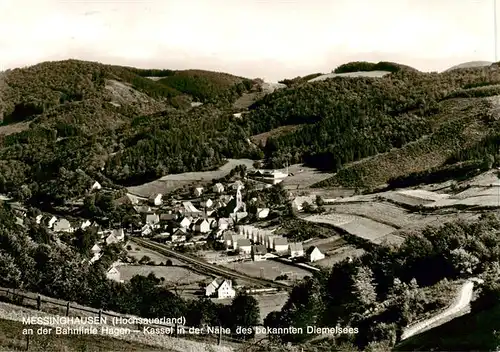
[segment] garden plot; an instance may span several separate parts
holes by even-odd
[[[375,200],[376,194],[371,194],[367,195],[354,195],[346,197],[334,198],[329,198],[331,199],[325,198],[324,201],[325,203],[330,204],[349,203],[370,202]]]
[[[410,196],[399,192],[394,191],[391,191],[387,192],[379,193],[378,195],[384,199],[400,204],[411,206],[418,206],[431,203],[435,203],[434,202],[433,200],[427,200],[420,198]]]
[[[137,275],[148,276],[151,272],[158,278],[164,278],[164,282],[166,286],[181,285],[188,285],[207,280],[209,276],[204,276],[194,272],[184,267],[172,266],[160,266],[138,265],[121,265],[116,267],[120,274],[122,280],[129,281],[133,276]]]
[[[305,218],[304,220],[318,223],[330,224],[345,230],[346,231],[351,234],[373,242],[379,243],[376,240],[393,232],[397,229],[396,228],[377,222],[373,220],[353,215],[344,215],[332,213],[330,214],[313,215]]]
[[[274,261],[268,260],[253,262],[237,262],[222,264],[225,267],[252,277],[261,278],[261,277],[268,280],[275,280],[277,276],[285,274],[294,279],[300,280],[307,276],[312,276],[311,272],[297,267]]]
[[[340,203],[333,205],[325,206],[326,209],[334,209],[334,212],[346,214],[357,215],[397,228],[405,227],[411,225],[412,221],[409,217],[408,212],[404,209],[388,202],[375,202],[366,202],[353,204],[351,203]]]
[[[317,266],[329,269],[335,264],[339,262],[348,258],[348,257],[353,258],[359,257],[366,252],[362,249],[357,248],[350,246],[345,246],[332,251],[324,251],[320,249],[323,253],[327,255],[325,259],[312,263]]]
[[[403,190],[397,191],[397,192],[406,196],[426,201],[439,201],[445,199],[446,199],[450,196],[447,194],[442,194],[434,192],[424,190],[420,189],[411,189],[409,190]]]
[[[457,199],[464,199],[483,196],[494,196],[499,197],[500,193],[500,185],[497,186],[489,187],[482,187],[474,186],[454,195],[452,198]]]
[[[481,195],[467,198],[463,199],[445,199],[429,204],[424,204],[424,207],[449,207],[461,205],[464,206],[484,206],[495,207],[500,205],[500,197],[496,194],[494,195]]]

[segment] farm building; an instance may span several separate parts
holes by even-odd
[[[214,193],[223,193],[224,191],[224,186],[220,183],[216,183],[213,187],[213,189],[212,189]]]
[[[191,225],[192,221],[192,219],[188,217],[183,217],[179,224],[182,228],[187,228]]]
[[[177,228],[172,234],[171,237],[171,241],[174,242],[185,242],[186,240],[186,233],[185,229],[181,228]]]
[[[251,253],[251,243],[248,239],[244,238],[243,239],[239,239],[237,242],[237,248],[240,253],[249,254]]]
[[[214,279],[205,289],[205,295],[209,297],[213,297],[214,296],[220,299],[230,298],[234,298],[236,294],[234,289],[232,287],[232,281],[224,279]]]
[[[205,200],[201,202],[200,201],[200,206],[204,208],[211,208],[213,205],[214,204],[212,200],[210,199],[206,199],[208,200]]]
[[[209,222],[205,219],[201,218],[203,219],[198,219],[194,225],[194,228],[195,232],[203,233],[207,233],[210,232],[210,226]]]
[[[91,185],[90,191],[91,189],[91,191],[96,190],[100,190],[102,187],[100,183],[96,181]]]
[[[160,223],[160,219],[158,214],[147,214],[146,216],[145,223],[149,225],[155,227]]]
[[[220,218],[218,221],[218,229],[221,230],[225,230],[229,228],[229,225],[231,220],[226,218]]]
[[[301,257],[304,256],[304,252],[302,243],[290,243],[289,246],[288,252],[291,258]]]
[[[71,225],[69,221],[65,219],[59,219],[54,225],[53,230],[56,232],[73,232],[74,230]]]
[[[91,248],[91,252],[94,254],[99,253],[101,252],[101,248],[96,244],[93,244],[95,245]]]
[[[269,214],[270,210],[269,208],[257,208],[257,218],[262,219],[267,218]]]
[[[112,267],[107,271],[106,276],[109,280],[112,280],[118,282],[122,282],[120,278],[121,277],[120,272],[115,268],[117,267]]]
[[[155,206],[160,206],[162,203],[162,194],[158,193],[153,195],[149,198],[150,203]]]
[[[47,224],[48,228],[52,228],[57,221],[57,218],[54,216],[50,217],[52,218],[48,218]]]
[[[37,215],[35,219],[35,221],[38,225],[39,224],[42,222],[43,216],[44,215],[39,214],[41,215]]]
[[[243,189],[245,188],[243,182],[239,180],[236,181],[229,186],[234,190]]]
[[[88,220],[86,220],[83,222],[82,223],[80,227],[82,230],[90,226],[91,224],[92,223]]]
[[[309,262],[313,262],[321,260],[325,258],[325,255],[322,253],[321,252],[318,247],[314,246],[307,249],[309,250],[306,251],[306,255]]]
[[[194,190],[194,195],[197,197],[201,196],[203,192],[203,187],[196,187]]]
[[[288,247],[289,247],[287,239],[282,237],[276,237],[274,240],[273,248],[276,252],[280,253],[284,253],[288,251]]]
[[[238,241],[244,238],[244,236],[242,235],[237,234],[233,233],[231,237],[231,245],[232,249],[237,250],[238,248]]]
[[[267,249],[266,248],[264,245],[253,245],[252,248],[252,260],[255,261],[259,261],[266,260]]]

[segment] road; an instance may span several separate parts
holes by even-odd
[[[434,316],[408,327],[404,330],[400,340],[404,340],[412,336],[416,335],[429,329],[443,324],[446,322],[448,322],[450,317],[458,313],[468,306],[472,298],[474,284],[475,283],[471,280],[463,284],[455,301],[450,307]]]
[[[144,247],[157,252],[161,254],[176,258],[187,263],[194,265],[198,268],[202,268],[208,272],[226,277],[244,280],[244,281],[258,286],[267,287],[273,287],[286,290],[291,291],[292,287],[282,283],[248,276],[238,272],[212,264],[207,263],[198,258],[188,255],[180,253],[171,249],[164,245],[153,242],[152,241],[139,238],[132,237],[131,240],[136,243]]]

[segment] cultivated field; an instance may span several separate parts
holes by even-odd
[[[251,262],[238,262],[223,264],[221,265],[223,266],[236,271],[253,277],[262,278],[270,280],[275,280],[277,276],[287,273],[290,278],[300,280],[307,276],[312,276],[311,272],[297,267],[270,260],[263,260],[265,261]]]
[[[271,137],[275,137],[288,133],[295,131],[302,126],[300,125],[285,125],[257,135],[251,136],[250,139],[254,144],[258,145],[262,144],[264,146],[266,145],[267,139]]]
[[[288,171],[294,176],[287,176],[282,182],[286,189],[306,188],[311,186],[316,183],[320,182],[329,178],[333,176],[333,174],[320,171],[314,168],[307,167],[301,164],[296,164],[289,166]]]
[[[317,266],[329,269],[335,264],[349,257],[354,258],[358,257],[364,254],[366,252],[362,249],[356,248],[352,246],[343,246],[343,247],[330,251],[325,251],[318,247],[326,256],[325,259],[312,263]]]
[[[319,76],[308,81],[308,82],[312,82],[321,81],[331,78],[338,77],[364,77],[379,78],[384,76],[388,74],[390,74],[390,72],[386,71],[358,71],[356,72],[350,72],[337,74],[333,73],[331,73]]]
[[[12,134],[21,132],[28,129],[31,122],[32,121],[22,121],[24,122],[20,122],[3,125],[0,126],[0,135],[2,135],[6,136]]]
[[[184,186],[192,184],[210,182],[214,179],[218,179],[227,175],[234,168],[239,165],[245,165],[249,170],[253,169],[253,165],[254,161],[249,159],[228,159],[227,163],[222,166],[218,169],[213,171],[195,172],[190,172],[178,174],[173,174],[165,176],[157,180],[143,184],[144,185],[128,187],[128,191],[133,194],[145,197],[149,197],[153,194],[158,193],[166,194]]]
[[[189,268],[174,266],[160,266],[138,265],[121,265],[116,267],[121,275],[121,279],[128,282],[133,276],[138,275],[147,276],[153,272],[158,279],[162,277],[166,280],[164,282],[166,286],[183,285],[187,285],[209,280],[209,277],[201,275],[188,269]]]

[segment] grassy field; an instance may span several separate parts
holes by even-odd
[[[246,165],[249,170],[253,168],[254,161],[249,159],[229,159],[228,162],[218,169],[213,171],[193,172],[189,172],[178,174],[174,174],[168,175],[154,181],[143,184],[138,186],[128,187],[128,191],[133,194],[145,197],[149,197],[153,194],[157,193],[166,194],[184,186],[210,182],[214,179],[219,179],[229,174],[232,169],[239,165]]]
[[[223,266],[228,268],[248,275],[254,277],[260,278],[262,273],[263,278],[270,280],[275,280],[277,276],[287,273],[291,279],[291,275],[290,272],[294,273],[293,275],[295,279],[299,280],[307,276],[312,276],[312,274],[308,271],[297,267],[284,264],[276,261],[264,260],[265,261],[251,262],[237,262],[224,264]]]
[[[330,178],[334,174],[320,171],[314,168],[307,167],[301,164],[296,164],[289,166],[288,171],[294,176],[289,176],[282,181],[282,183],[287,189],[306,188],[310,187],[314,184]]]
[[[139,260],[144,256],[148,256],[156,264],[164,263],[168,260],[171,260],[173,265],[184,265],[184,263],[175,258],[165,256],[138,245],[130,241],[126,243],[126,247],[130,245],[132,249],[131,250],[127,250],[127,254],[131,257],[133,257]]]
[[[290,133],[295,131],[301,127],[300,125],[285,125],[257,135],[251,136],[250,139],[253,143],[257,145],[261,145],[265,146],[268,138],[272,137],[276,137],[285,134]]]
[[[498,317],[500,314],[500,304],[490,309],[457,318],[439,327],[430,330],[410,338],[399,344],[394,350],[398,351],[487,351],[496,350],[498,345],[500,345],[500,337],[495,336],[495,332],[500,330],[500,321]]]
[[[26,336],[22,334],[22,330],[27,327],[20,322],[8,320],[0,319],[0,351],[37,351],[44,352],[49,351],[53,352],[94,351],[122,351],[126,352],[139,351],[145,352],[150,351],[173,351],[173,350],[150,346],[139,343],[131,342],[98,335],[36,335],[30,336],[29,345],[27,350],[27,340]]]
[[[138,275],[146,276],[153,272],[156,277],[165,279],[164,283],[168,286],[175,285],[187,285],[207,280],[209,280],[209,277],[201,275],[184,267],[170,266],[160,266],[138,265],[123,265],[119,266],[116,266],[121,275],[121,279],[125,281],[130,280],[133,276]]]

